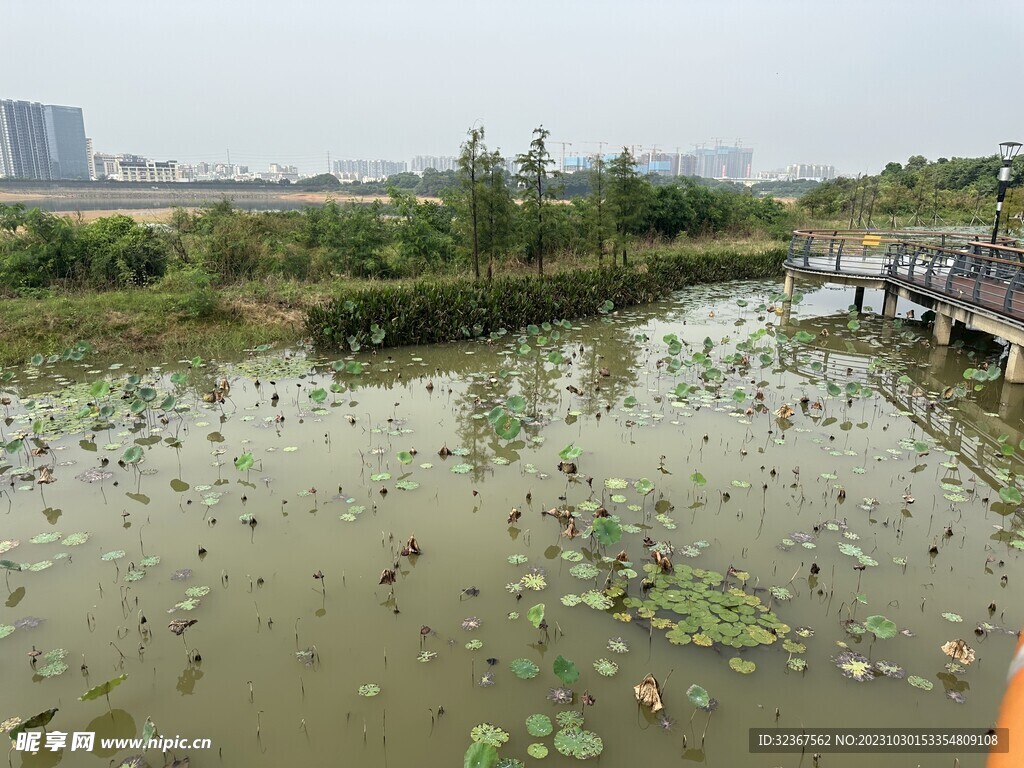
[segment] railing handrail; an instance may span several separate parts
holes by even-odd
[[[794,230],[793,237],[807,238],[829,241],[857,241],[860,246],[866,237],[879,237],[879,246],[868,245],[864,247],[875,247],[893,244],[924,246],[949,250],[958,250],[941,244],[936,245],[926,241],[934,238],[959,241],[965,246],[1012,252],[1024,256],[1024,248],[1018,247],[1015,239],[1000,235],[996,244],[978,239],[977,233],[916,232],[875,230]]]
[[[977,311],[994,312],[1010,319],[1018,326],[1024,326],[1024,250],[1017,242],[1004,237],[1000,243],[984,242],[975,234],[917,232],[914,238],[891,237],[909,233],[892,231],[795,230],[785,261],[788,266],[820,273],[881,280],[904,286],[914,286],[938,296],[944,296],[968,304]]]
[[[923,237],[931,237],[973,240],[978,240],[978,233],[944,231],[916,230],[852,229],[832,229],[800,229],[794,230],[794,235],[841,238],[861,238],[865,236],[878,236],[888,240],[898,240],[919,239]],[[1002,235],[997,238],[999,242],[1015,242],[1014,238]]]

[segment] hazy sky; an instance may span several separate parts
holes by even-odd
[[[555,142],[573,142],[567,153],[596,151],[598,142],[684,150],[719,139],[754,147],[754,170],[768,170],[794,162],[833,163],[841,172],[876,171],[887,162],[911,156],[973,156],[994,153],[1000,140],[1024,140],[1024,3],[1019,0],[846,0],[618,0],[164,0],[2,0],[0,9],[0,97],[82,106],[96,151],[129,152],[182,161],[231,159],[263,170],[270,161],[294,164],[304,171],[326,169],[328,150],[333,158],[407,159],[416,154],[455,154],[468,127],[479,119],[486,128],[488,143],[510,155],[525,149],[532,129],[542,122]],[[549,147],[558,160],[563,147],[552,142]]]

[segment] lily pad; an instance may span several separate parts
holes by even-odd
[[[897,627],[895,623],[880,615],[874,615],[867,618],[864,625],[867,630],[871,632],[879,639],[888,639],[894,637],[897,633]]]
[[[929,691],[933,689],[934,685],[931,680],[915,675],[911,675],[906,678],[908,683],[913,686],[924,690]]]
[[[489,723],[483,723],[474,727],[471,731],[470,736],[473,741],[479,743],[488,744],[497,748],[509,740],[509,734],[500,728]]]
[[[730,659],[729,664],[730,668],[741,674],[752,674],[756,669],[756,665],[754,662],[745,660],[740,657],[734,657]]]
[[[552,733],[553,727],[550,717],[544,714],[537,714],[529,715],[526,719],[526,729],[530,736],[537,737],[544,737]]]
[[[45,532],[36,535],[29,539],[29,542],[33,544],[45,544],[54,542],[60,540],[62,535],[60,532]]]
[[[522,658],[513,660],[510,664],[510,670],[520,679],[531,679],[535,677],[539,674],[540,669],[535,663],[528,659]]]

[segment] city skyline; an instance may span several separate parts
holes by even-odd
[[[45,17],[47,33],[43,48],[29,35],[10,35],[0,53],[0,67],[18,76],[5,85],[11,97],[85,106],[97,150],[131,151],[181,162],[227,160],[255,166],[277,161],[309,170],[328,168],[327,157],[394,158],[454,154],[470,125],[486,125],[488,145],[509,157],[526,149],[532,129],[543,123],[552,143],[573,142],[573,152],[633,143],[673,150],[739,138],[756,149],[754,172],[799,162],[830,163],[843,173],[878,172],[888,161],[993,154],[998,142],[1024,130],[1024,105],[1007,83],[1021,56],[1010,42],[1024,30],[1024,9],[1005,0],[984,14],[968,4],[914,0],[896,4],[873,0],[853,6],[781,0],[771,4],[726,0],[713,4],[642,1],[626,6],[606,0],[480,4],[469,15],[453,0],[425,3],[397,0],[362,5],[298,3],[282,14],[279,4],[254,0],[244,5],[191,0],[151,7],[120,0],[98,0],[88,4],[8,4],[3,17],[9,29],[35,29]],[[81,33],[104,19],[172,31],[173,56],[158,55],[149,36],[127,36],[108,46]],[[957,99],[985,105],[996,118],[984,121],[952,119]],[[68,77],[67,61],[77,61],[75,77]],[[528,20],[537,34],[521,33]]]

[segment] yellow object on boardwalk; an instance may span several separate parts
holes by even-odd
[[[1009,751],[1000,753],[990,752],[986,768],[1019,768],[1024,765],[1024,633],[1022,633],[1009,671],[1008,686],[1004,696],[996,728],[1006,728],[1009,735]]]

